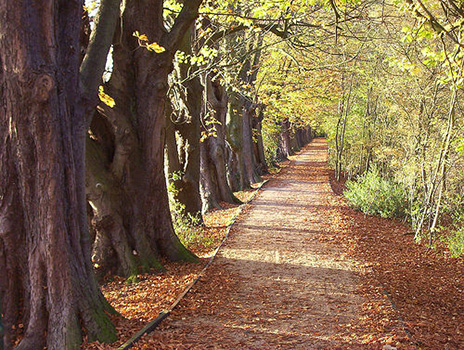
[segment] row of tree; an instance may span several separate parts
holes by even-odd
[[[463,46],[462,36],[464,8],[459,1],[412,1],[374,2],[364,4],[358,20],[342,22],[342,18],[346,18],[349,5],[338,7],[340,16],[338,39],[334,50],[325,49],[318,61],[318,66],[326,79],[324,84],[319,83],[320,75],[309,78],[318,84],[311,94],[324,93],[323,97],[309,103],[314,106],[313,125],[328,136],[329,142],[330,162],[339,178],[343,173],[349,178],[354,179],[370,171],[398,185],[403,193],[403,201],[396,204],[404,206],[398,209],[412,224],[418,240],[426,238],[431,245],[445,226],[456,233],[455,241],[461,241],[459,251],[464,252],[462,222],[464,193],[462,189],[463,143]],[[377,192],[378,196],[387,196],[391,194]],[[326,94],[326,86],[331,86],[331,91]]]
[[[248,187],[267,171],[266,154],[261,130],[265,107],[258,99],[257,76],[263,50],[270,40],[294,41],[293,29],[304,27],[305,14],[327,6],[288,1],[278,3],[262,1],[126,1],[104,0],[88,3],[84,15],[82,0],[46,0],[39,5],[32,1],[5,1],[0,4],[0,75],[2,103],[0,112],[0,196],[0,303],[4,334],[0,344],[7,349],[79,349],[82,337],[111,343],[117,335],[108,315],[115,312],[100,292],[95,271],[117,273],[130,278],[151,268],[162,269],[160,258],[195,261],[196,257],[181,244],[173,229],[167,190],[166,174],[177,189],[177,201],[182,204],[183,214],[191,218],[224,202],[239,203],[233,192]],[[311,139],[309,124],[297,124],[284,120],[275,123],[282,130],[280,154],[287,155]]]
[[[462,226],[462,205],[464,197],[461,184],[463,180],[461,168],[463,160],[462,144],[463,135],[462,100],[463,59],[461,34],[464,9],[461,3],[453,1],[412,1],[384,11],[393,18],[388,25],[382,22],[378,30],[365,34],[382,37],[382,43],[374,38],[365,47],[345,74],[351,81],[341,87],[345,101],[345,109],[340,109],[336,120],[329,121],[334,148],[334,161],[338,170],[343,169],[349,177],[362,174],[376,167],[383,177],[391,179],[403,189],[405,201],[404,215],[411,221],[418,240],[428,237],[430,245],[442,225]],[[402,30],[394,32],[390,29],[393,25]]]

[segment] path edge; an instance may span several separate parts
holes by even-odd
[[[214,261],[218,253],[227,240],[230,234],[232,228],[238,218],[243,211],[245,207],[252,203],[252,202],[260,192],[264,185],[268,183],[271,179],[266,179],[258,185],[249,201],[239,206],[239,209],[232,219],[221,242],[214,252],[212,256],[196,278],[191,282],[171,305],[167,310],[162,310],[156,318],[148,323],[117,349],[118,350],[127,350],[133,347],[144,335],[152,333],[171,313],[179,304],[188,293],[192,289],[205,273],[208,268]]]

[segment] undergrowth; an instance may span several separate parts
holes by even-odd
[[[452,257],[459,257],[463,255],[464,255],[464,227],[460,227],[462,228],[452,231],[450,235],[446,236],[444,239],[444,241],[448,247],[449,250]]]
[[[173,173],[170,177],[168,188],[170,209],[172,218],[173,226],[176,234],[183,245],[188,249],[194,246],[201,246],[205,248],[211,248],[214,244],[214,239],[208,236],[208,234],[201,223],[201,213],[197,213],[196,215],[192,215],[189,213],[185,214],[185,205],[176,200],[176,197],[179,192],[173,182],[183,175],[178,173]]]
[[[366,173],[358,177],[356,182],[348,180],[346,183],[347,190],[345,190],[344,194],[351,206],[367,214],[378,215],[385,218],[402,217],[406,216],[406,200],[405,193],[402,187],[390,179],[381,177],[378,169],[375,166]]]

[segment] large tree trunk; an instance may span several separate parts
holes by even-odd
[[[261,46],[263,39],[262,34],[255,38],[246,38],[242,35],[235,35],[235,41],[246,40],[248,43],[245,50],[249,52],[258,49],[252,57],[247,56],[242,65],[238,73],[238,78],[241,84],[249,87],[248,96],[240,95],[233,91],[230,91],[230,99],[227,122],[228,130],[228,139],[233,155],[231,158],[231,171],[239,173],[239,177],[232,172],[229,177],[233,186],[242,189],[248,188],[254,183],[260,182],[261,178],[257,171],[256,159],[253,148],[253,121],[258,105],[254,103],[254,99],[251,87],[254,83],[256,79],[259,65],[260,53],[259,47]]]
[[[290,137],[290,146],[292,150],[293,154],[294,153],[300,150],[300,147],[299,143],[297,130],[295,130],[295,127],[289,127],[291,128]]]
[[[91,126],[91,133],[87,140],[87,198],[94,210],[93,220],[96,231],[92,258],[100,274],[114,273],[133,278],[141,271],[146,271],[151,268],[160,269],[156,243],[150,236],[150,232],[140,228],[139,214],[144,208],[138,198],[138,186],[143,186],[137,181],[145,175],[146,169],[141,160],[141,147],[137,132],[137,115],[133,107],[136,103],[135,88],[135,74],[131,61],[131,53],[123,49],[124,43],[114,45],[113,58],[113,74],[110,81],[105,88],[107,92],[116,102],[115,108],[111,108],[103,104],[99,108],[100,112],[94,116]],[[115,37],[121,37],[121,33],[116,33]]]
[[[90,244],[87,228],[84,179],[84,153],[86,126],[85,113],[89,106],[87,101],[80,98],[79,71],[80,58],[79,37],[83,3],[79,1],[44,1],[39,6],[33,1],[3,1],[0,5],[0,60],[3,68],[0,72],[2,107],[0,111],[0,141],[4,146],[0,148],[0,199],[0,291],[5,331],[4,341],[6,349],[12,348],[11,340],[15,335],[13,328],[23,329],[17,349],[79,349],[84,328],[90,340],[115,341],[115,331],[106,313],[112,311],[99,290],[93,274],[90,258]]]
[[[164,169],[164,153],[166,118],[165,108],[168,76],[172,69],[173,56],[183,36],[195,17],[191,7],[198,8],[200,1],[192,1],[185,5],[178,19],[186,22],[179,29],[179,21],[168,34],[164,28],[162,16],[163,0],[146,3],[127,1],[122,19],[122,33],[116,33],[113,49],[113,74],[107,88],[108,94],[115,99],[116,105],[112,108],[104,106],[101,111],[111,132],[102,131],[104,122],[94,126],[92,133],[94,146],[108,150],[100,152],[106,156],[107,166],[98,168],[99,161],[89,154],[88,197],[95,211],[97,234],[94,258],[98,264],[104,266],[105,271],[116,271],[126,276],[133,275],[139,266],[161,268],[156,258],[163,256],[171,260],[184,260],[195,261],[196,257],[185,248],[174,233],[169,206]],[[132,34],[137,31],[147,35],[150,41],[160,43],[167,51],[158,54],[139,46],[137,39]],[[149,13],[154,15],[139,17],[139,13]]]
[[[234,195],[227,181],[226,165],[225,123],[227,108],[227,95],[223,86],[217,81],[212,81],[209,77],[205,77],[205,93],[208,99],[208,103],[213,109],[212,113],[208,113],[208,120],[204,120],[203,124],[206,128],[203,132],[206,137],[200,144],[201,152],[201,191],[203,203],[203,212],[214,208],[218,208],[221,201],[237,204],[241,203]]]
[[[137,211],[141,209],[135,196],[137,191],[134,177],[138,174],[140,165],[139,161],[140,157],[135,130],[125,117],[124,111],[124,102],[123,98],[117,98],[121,106],[117,109],[113,110],[107,107],[102,109],[102,115],[96,113],[91,126],[91,136],[87,140],[87,153],[86,157],[87,165],[87,198],[94,210],[93,221],[96,234],[93,246],[92,258],[99,274],[114,273],[133,278],[141,271],[146,271],[150,268],[161,269],[157,256],[149,237],[143,231],[137,230]],[[115,96],[120,97],[114,88],[110,90]]]
[[[253,119],[255,119],[257,104],[252,103],[248,101],[245,101],[242,115],[243,129],[242,138],[243,136],[243,148],[242,148],[245,173],[248,182],[251,184],[257,183],[261,181],[261,178],[257,172],[256,158],[254,157],[253,144]]]
[[[4,350],[4,340],[3,342],[4,336],[4,330],[1,318],[0,316],[0,350]],[[2,301],[2,296],[0,293],[0,315],[2,315],[2,306],[1,299]]]
[[[242,97],[238,97],[234,92],[231,91],[227,117],[227,139],[229,143],[231,153],[229,156],[229,172],[228,177],[231,188],[236,191],[248,188],[253,184],[261,181],[260,175],[258,174],[256,160],[254,153],[253,128],[253,121],[257,105],[246,100]]]
[[[167,120],[166,136],[167,168],[168,179],[175,189],[174,200],[182,206],[180,206],[181,214],[188,219],[194,219],[191,223],[202,224],[202,217],[201,215],[202,205],[199,186],[200,182],[200,165],[199,122],[191,119],[188,121],[183,122],[185,115],[180,118],[175,118],[173,113]]]
[[[250,179],[246,173],[245,163],[243,157],[244,156],[243,149],[243,100],[235,91],[229,91],[229,101],[227,111],[227,140],[232,153],[229,158],[230,159],[229,168],[229,180],[232,188],[235,191],[246,189],[251,187]]]
[[[175,95],[171,97],[172,110],[168,115],[167,139],[166,144],[168,151],[168,170],[170,174],[176,172],[180,174],[173,183],[178,192],[175,199],[183,206],[183,215],[197,218],[201,220],[201,215],[202,205],[199,186],[200,182],[200,125],[203,88],[199,77],[188,77],[194,73],[189,70],[190,66],[181,62],[175,62],[175,69],[171,76],[172,84],[171,88]],[[187,33],[183,41],[180,49],[187,54],[192,54],[191,38],[195,31],[192,27]]]

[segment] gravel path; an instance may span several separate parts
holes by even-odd
[[[349,260],[339,246],[332,244],[331,220],[328,216],[326,197],[331,191],[328,179],[326,140],[316,139],[301,152],[283,172],[269,182],[240,220],[235,224],[229,239],[206,274],[182,302],[180,306],[156,332],[146,338],[142,348],[148,349],[157,344],[160,348],[193,349],[346,349],[354,346],[350,331],[350,326],[360,318],[362,298],[356,291],[360,272],[355,263]]]

